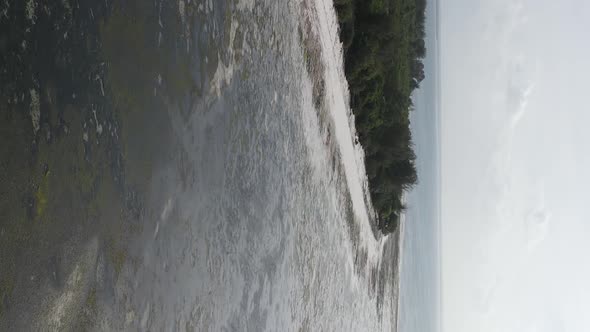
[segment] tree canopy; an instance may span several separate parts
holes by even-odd
[[[413,186],[417,181],[415,162],[416,156],[413,149],[410,127],[409,113],[413,108],[411,94],[425,77],[423,59],[426,55],[424,22],[425,18],[426,0],[335,0],[340,26],[340,34],[345,54],[345,71],[350,88],[351,106],[354,114],[359,140],[365,151],[365,161],[371,198],[378,220],[379,227],[385,234],[396,230],[399,219],[399,214],[404,208],[402,201],[403,192]]]

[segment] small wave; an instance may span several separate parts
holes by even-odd
[[[312,40],[303,40],[304,54],[312,89],[312,94],[309,103],[318,109],[317,119],[307,119],[307,127],[310,132],[318,131],[322,133],[322,140],[308,138],[308,145],[314,154],[320,158],[320,149],[328,150],[327,155],[333,159],[333,172],[342,174],[341,178],[336,175],[331,175],[343,182],[340,185],[346,198],[340,206],[345,210],[343,218],[348,224],[350,243],[349,267],[355,277],[351,278],[351,288],[367,287],[371,293],[376,294],[378,311],[382,311],[385,294],[392,294],[392,310],[395,321],[397,316],[397,302],[399,291],[399,262],[402,228],[391,237],[383,237],[376,229],[375,215],[368,190],[368,182],[364,161],[364,150],[357,140],[354,115],[350,108],[348,84],[344,73],[343,52],[338,31],[339,27],[332,1],[326,0],[303,0],[303,36]],[[317,102],[319,90],[322,94],[322,103]],[[320,56],[320,61],[309,57]],[[386,292],[386,285],[390,286]]]

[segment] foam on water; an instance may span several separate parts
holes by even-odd
[[[383,238],[376,240],[370,225],[371,220],[370,215],[371,207],[366,205],[369,201],[367,188],[368,184],[364,162],[364,151],[360,144],[354,144],[357,135],[354,123],[354,116],[350,109],[348,84],[344,72],[342,45],[339,38],[338,29],[338,23],[332,0],[314,0],[317,17],[311,20],[318,32],[322,51],[322,59],[325,66],[324,78],[326,85],[326,97],[328,110],[334,122],[335,135],[343,165],[353,207],[360,232],[360,245],[366,248],[368,252],[369,266],[378,265],[381,258],[385,242]]]
[[[155,210],[144,224],[145,235],[137,243],[140,267],[123,269],[123,280],[129,280],[131,292],[122,287],[114,296],[123,303],[120,318],[128,328],[135,326],[158,330],[174,324],[200,330],[268,330],[353,331],[393,329],[396,305],[395,274],[384,259],[387,239],[373,234],[363,150],[355,141],[354,119],[348,103],[349,97],[335,12],[331,0],[308,0],[284,2],[270,1],[240,1],[229,22],[220,23],[231,42],[220,51],[219,59],[202,99],[195,102],[188,116],[177,110],[171,111],[178,154],[154,175],[150,204]],[[315,32],[320,49],[323,72],[319,73],[325,85],[321,111],[314,102],[313,79],[306,70],[305,58],[297,29],[302,20],[305,15]],[[241,45],[241,57],[235,57],[234,44]],[[383,275],[385,285],[375,286]]]

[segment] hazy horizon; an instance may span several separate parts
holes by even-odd
[[[417,158],[418,184],[409,192],[408,197],[401,271],[400,317],[399,332],[438,331],[440,327],[440,224],[440,157],[438,91],[439,85],[437,32],[437,5],[435,0],[428,2],[426,20],[426,39],[427,54],[424,60],[426,77],[413,97],[415,109],[411,113],[412,137]]]

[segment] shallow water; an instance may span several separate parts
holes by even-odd
[[[28,302],[18,301],[27,285],[17,270],[17,285],[7,296],[3,325],[36,326],[125,330],[272,330],[391,330],[397,322],[397,243],[395,239],[375,236],[366,204],[362,149],[354,143],[354,122],[350,116],[334,11],[331,1],[178,1],[124,7],[107,13],[99,31],[107,67],[94,89],[108,100],[103,108],[89,108],[85,118],[71,120],[83,122],[78,140],[97,144],[93,152],[105,150],[105,155],[89,155],[87,160],[108,160],[105,178],[97,178],[83,205],[95,206],[94,225],[63,236],[71,241],[68,257],[54,237],[46,236],[55,253],[50,257],[36,251],[23,253],[43,261],[64,256],[59,266],[48,271],[63,271],[63,284],[38,283],[39,294],[84,305],[65,318],[55,314],[56,303],[32,299],[36,307],[26,319],[15,313]],[[112,146],[104,147],[99,127],[108,129],[107,112],[121,126],[111,131]],[[322,50],[311,55],[302,42],[307,37]],[[309,71],[309,57],[319,57],[322,70]],[[121,149],[121,172],[112,171],[120,161],[108,152],[115,148]],[[324,88],[318,104],[313,87],[321,81]],[[112,198],[98,201],[104,188],[115,187],[103,195]],[[32,267],[26,270],[33,275],[47,274]],[[65,221],[55,227],[68,227],[76,221]],[[89,253],[87,243],[99,244]],[[69,284],[67,275],[79,282]],[[58,140],[48,150],[61,146]],[[81,212],[79,218],[88,218],[89,214]],[[135,42],[140,35],[145,42]]]

